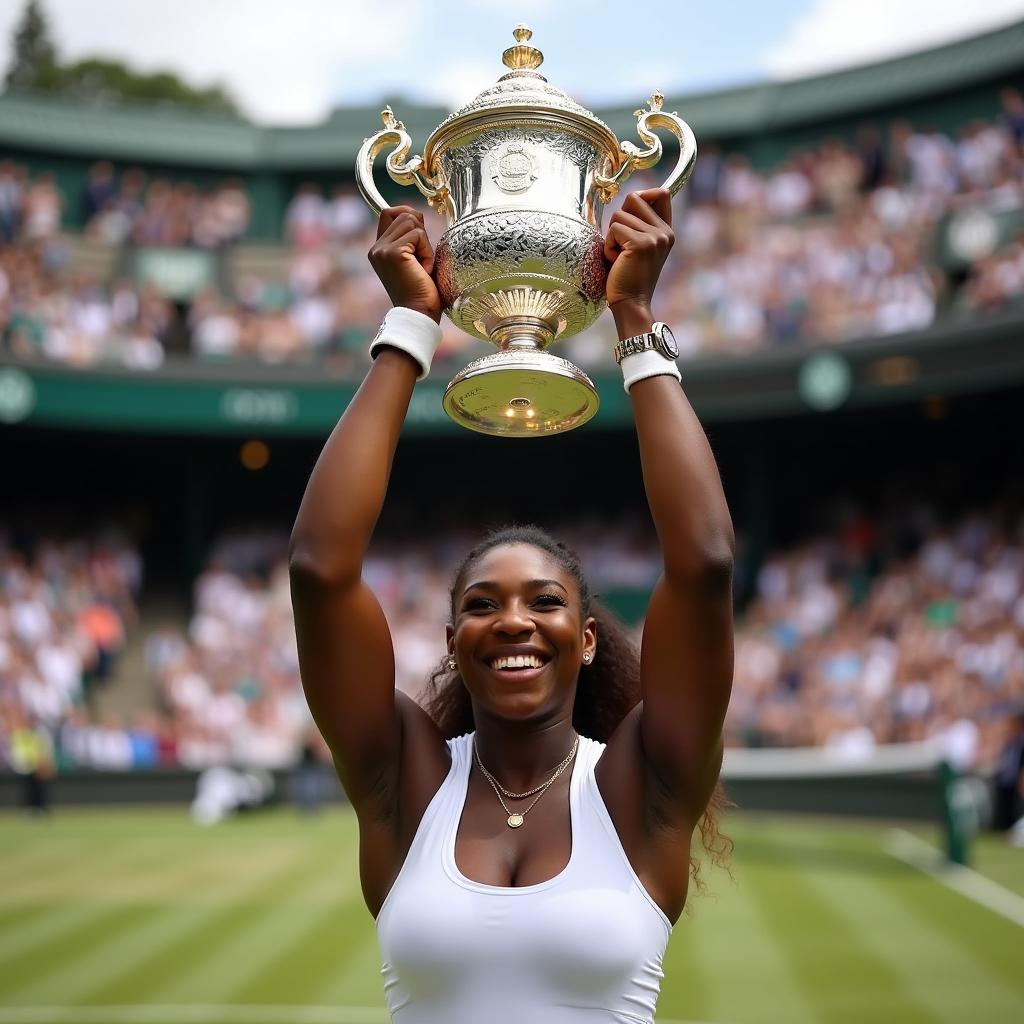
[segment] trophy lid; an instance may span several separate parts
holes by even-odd
[[[544,58],[543,52],[528,43],[533,33],[526,24],[518,24],[513,33],[517,44],[504,51],[502,59],[509,71],[442,122],[426,142],[423,155],[428,165],[447,141],[469,129],[476,131],[492,122],[496,125],[525,124],[537,120],[551,123],[590,137],[608,151],[609,156],[617,164],[620,158],[619,143],[611,129],[592,112],[552,85],[537,70]]]

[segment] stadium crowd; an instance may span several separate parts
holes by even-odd
[[[822,746],[852,757],[867,755],[877,744],[935,739],[957,768],[992,767],[999,754],[1013,710],[1024,702],[1024,518],[1003,508],[969,515],[948,527],[924,511],[918,522],[887,523],[888,535],[869,519],[852,517],[842,530],[769,557],[757,572],[755,597],[745,610],[737,640],[734,691],[729,713],[728,738],[733,745]],[[887,546],[895,551],[876,575],[871,568]],[[911,538],[912,552],[899,554]]]
[[[1020,233],[1009,245],[973,263],[967,279],[958,297],[959,312],[966,316],[998,312],[1021,300],[1024,295],[1024,233]]]
[[[938,236],[949,217],[971,208],[999,214],[1024,207],[1024,96],[1006,87],[998,117],[965,125],[954,138],[935,129],[896,121],[885,132],[866,124],[852,142],[829,139],[794,153],[770,171],[755,169],[747,158],[704,141],[691,183],[680,195],[676,246],[659,293],[659,314],[673,324],[684,354],[747,353],[768,347],[798,344],[822,345],[925,328],[946,308],[974,313],[995,311],[1024,298],[1021,239],[974,255],[964,276],[947,276],[934,255]],[[191,352],[198,358],[325,362],[340,374],[357,372],[366,363],[366,344],[388,304],[364,257],[375,234],[370,212],[351,186],[339,185],[327,197],[318,185],[306,182],[291,199],[282,228],[289,248],[278,277],[242,272],[224,290],[211,286],[192,301],[185,324]],[[37,355],[82,366],[115,359],[139,369],[161,365],[172,312],[159,294],[119,279],[108,285],[75,274],[59,241],[63,200],[52,178],[4,161],[0,168],[0,328],[8,349],[25,358]],[[93,166],[81,200],[85,233],[113,245],[198,247],[220,251],[243,238],[251,212],[242,183],[230,180],[207,192],[192,184],[152,180],[131,167],[118,174],[107,160]],[[587,367],[598,368],[612,357],[603,325],[565,343],[564,354]],[[449,325],[437,361],[442,374],[472,341]],[[432,238],[442,231],[442,222],[427,210]],[[656,179],[640,175],[628,187],[655,185]]]
[[[190,181],[172,182],[159,176],[150,181],[142,170],[131,166],[118,176],[111,161],[101,160],[91,166],[80,197],[77,219],[84,225],[84,234],[110,244],[165,247],[190,246],[213,249],[239,240],[246,232],[250,218],[250,204],[243,182],[232,178],[205,189]],[[52,173],[44,172],[31,176],[25,167],[9,159],[0,161],[0,244],[47,242],[59,234],[66,215],[66,200]]]
[[[119,278],[106,288],[87,272],[68,272],[69,250],[58,240],[31,246],[0,246],[0,324],[8,353],[25,360],[41,358],[81,369],[98,365],[119,365],[132,370],[157,370],[164,362],[172,315],[171,304],[152,286],[136,287],[129,279]]]
[[[92,693],[109,682],[129,630],[137,620],[136,603],[142,587],[142,562],[138,553],[117,531],[109,531],[90,540],[42,539],[28,558],[10,535],[0,531],[0,734],[3,738],[5,765],[19,770],[19,756],[33,750],[33,735],[49,749],[56,744],[71,762],[98,768],[126,768],[142,763],[132,751],[141,739],[122,731],[120,723],[111,719],[90,720],[86,709]]]
[[[945,523],[926,506],[889,518],[847,514],[839,528],[767,556],[756,568],[740,556],[736,582],[751,595],[738,620],[734,692],[726,724],[730,746],[816,746],[849,758],[867,757],[878,744],[932,739],[958,767],[988,770],[995,765],[1015,708],[1024,703],[1024,516],[1000,505]],[[137,553],[123,544],[40,544],[30,560],[8,545],[0,559],[0,758],[9,765],[17,762],[16,734],[32,721],[52,738],[60,766],[121,769],[180,765],[196,769],[228,764],[267,769],[293,766],[310,740],[311,724],[299,683],[283,533],[247,532],[230,535],[217,545],[195,585],[194,610],[186,629],[158,625],[144,640],[153,707],[128,722],[92,711],[87,688],[105,677],[133,617],[141,570]],[[473,539],[469,530],[447,530],[426,543],[377,543],[365,573],[386,611],[395,641],[397,685],[411,694],[419,690],[442,657],[450,568]],[[556,532],[578,548],[596,593],[634,596],[648,592],[659,569],[657,549],[647,528],[625,521],[568,525]]]

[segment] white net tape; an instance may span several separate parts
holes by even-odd
[[[722,773],[723,780],[737,779],[856,776],[880,775],[910,772],[931,772],[936,770],[943,759],[942,751],[936,743],[922,742],[883,745],[866,752],[851,753],[847,751],[815,747],[793,748],[726,749]]]

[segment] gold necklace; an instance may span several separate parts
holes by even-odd
[[[503,786],[498,779],[482,765],[477,751],[477,762],[482,772],[492,785],[497,787],[508,799],[521,800],[541,791],[553,781],[568,765],[576,752],[577,744],[576,742],[566,757],[555,770],[554,774],[551,779],[533,788],[522,793],[514,793]],[[474,741],[474,752],[476,750]]]
[[[473,743],[473,751],[476,762],[482,773],[490,784],[507,815],[507,823],[510,828],[518,828],[524,824],[525,816],[536,804],[546,791],[562,773],[572,760],[578,750],[579,735],[577,734],[572,747],[569,753],[546,782],[523,794],[514,794],[505,789],[485,767],[480,759],[476,744],[475,737]],[[512,812],[507,806],[502,796],[502,791],[512,799],[521,799],[537,793],[536,797],[527,808],[521,812]]]

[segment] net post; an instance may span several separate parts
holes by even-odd
[[[977,827],[977,812],[969,784],[950,762],[944,759],[939,766],[941,813],[947,859],[950,863],[967,866],[969,861],[970,841]]]

